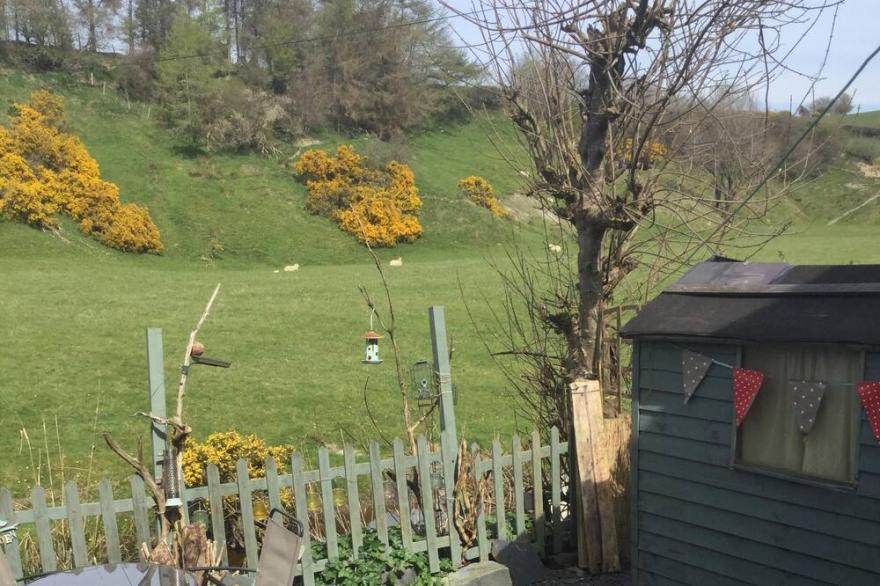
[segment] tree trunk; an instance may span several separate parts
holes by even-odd
[[[590,378],[597,373],[597,364],[600,357],[600,349],[597,343],[599,330],[599,314],[602,302],[602,283],[601,264],[602,244],[606,231],[605,225],[586,214],[580,214],[574,218],[579,247],[577,264],[579,301],[577,346],[574,350],[574,363],[576,370],[574,378]]]

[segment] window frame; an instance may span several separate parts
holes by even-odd
[[[736,425],[735,403],[731,394],[730,413],[730,421],[731,435],[729,461],[729,466],[731,470],[775,478],[815,487],[849,493],[856,491],[859,483],[860,471],[861,442],[859,440],[862,424],[860,412],[858,425],[854,426],[852,441],[855,443],[853,468],[854,472],[852,480],[838,481],[831,479],[800,474],[782,469],[752,465],[737,461],[738,437],[741,429]],[[865,348],[844,344],[794,343],[800,346],[809,347],[823,347],[832,345],[848,348],[859,353],[860,370],[863,378],[866,367],[866,354]],[[745,346],[758,346],[770,343],[766,342],[754,341],[737,343],[736,367],[743,368],[743,355]],[[731,375],[731,386],[733,381]]]

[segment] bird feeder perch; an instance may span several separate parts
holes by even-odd
[[[379,339],[384,337],[372,330],[371,330],[362,335],[365,342],[365,357],[362,362],[366,364],[380,364],[382,361],[379,356]]]

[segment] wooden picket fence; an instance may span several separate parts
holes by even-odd
[[[418,437],[416,454],[406,453],[403,440],[394,440],[390,457],[383,457],[378,443],[371,443],[367,461],[360,461],[352,447],[344,448],[341,465],[331,465],[331,455],[327,448],[317,450],[318,470],[306,470],[302,454],[293,454],[289,474],[279,474],[275,461],[267,458],[264,478],[249,478],[246,461],[237,461],[237,482],[221,483],[218,469],[212,465],[207,469],[207,486],[183,489],[184,511],[188,515],[188,504],[200,499],[209,504],[213,540],[220,545],[227,543],[223,498],[238,495],[246,564],[255,568],[258,560],[258,540],[254,520],[253,496],[265,491],[270,507],[282,507],[282,489],[292,489],[296,517],[313,530],[305,532],[305,548],[298,571],[304,585],[314,584],[316,574],[339,556],[339,535],[335,518],[347,509],[349,533],[355,553],[362,546],[364,532],[361,511],[364,500],[370,503],[377,537],[387,545],[389,541],[388,510],[396,508],[404,546],[412,552],[427,552],[431,572],[439,572],[441,556],[450,559],[456,568],[465,560],[484,560],[489,558],[492,538],[513,533],[531,540],[539,554],[562,551],[561,521],[570,514],[563,507],[563,491],[567,488],[561,464],[568,451],[568,443],[559,441],[558,429],[552,429],[549,445],[542,446],[538,432],[532,433],[527,450],[518,434],[512,436],[508,452],[497,438],[489,451],[472,450],[474,475],[492,488],[476,518],[476,543],[464,551],[450,519],[454,514],[455,454],[444,453],[442,448],[432,449],[424,437]],[[115,499],[112,483],[106,478],[98,484],[98,502],[81,502],[81,489],[73,481],[64,486],[62,506],[48,506],[44,487],[33,487],[29,509],[18,509],[10,491],[0,487],[0,519],[19,524],[17,539],[4,548],[15,575],[22,578],[25,536],[37,545],[40,571],[47,572],[62,568],[59,559],[70,560],[75,567],[98,563],[124,561],[119,521],[121,517],[133,524],[137,543],[152,543],[156,535],[155,509],[139,476],[129,478],[130,498]],[[412,524],[411,492],[406,480],[419,477],[423,513],[417,527]],[[327,557],[313,559],[311,541],[320,522]],[[86,526],[97,526],[100,519],[104,548],[89,545]],[[323,522],[317,521],[314,509],[319,506]],[[490,527],[486,516],[491,514],[496,518]],[[362,500],[362,487],[371,494]],[[97,540],[98,530],[88,534]],[[61,526],[64,539],[57,538]],[[126,551],[135,552],[130,542]],[[36,570],[34,561],[26,566]],[[455,445],[444,440],[439,445]],[[508,528],[508,512],[513,522]]]

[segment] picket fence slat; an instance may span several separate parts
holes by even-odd
[[[291,457],[291,474],[297,518],[303,523],[303,553],[300,568],[304,586],[314,586],[314,567],[311,548],[310,519],[308,512],[304,468],[302,456],[297,453]]]
[[[358,558],[360,549],[363,542],[361,516],[360,513],[360,499],[358,483],[356,456],[355,452],[352,446],[345,446],[344,451],[344,466],[346,473],[346,488],[353,558]]]
[[[492,471],[494,483],[494,498],[497,533],[496,537],[500,539],[507,539],[506,532],[507,528],[506,521],[506,513],[502,459],[503,452],[500,440],[496,437],[493,441],[492,446]]]
[[[84,520],[80,504],[79,491],[77,484],[71,481],[66,484],[64,490],[68,523],[74,559],[76,566],[82,566],[88,563],[87,547],[84,528]]]
[[[48,516],[48,509],[45,495],[45,491],[42,486],[36,485],[32,492],[32,504],[34,513],[38,546],[42,571],[47,572],[55,571],[57,567],[56,559],[51,532],[51,523]]]
[[[518,434],[514,434],[512,440],[512,451],[511,455],[514,478],[515,508],[515,524],[517,537],[522,535],[526,532],[524,498],[524,486],[521,453],[521,441]]]
[[[417,437],[418,466],[419,476],[423,505],[422,518],[425,530],[429,563],[429,570],[433,573],[439,572],[439,562],[438,547],[434,513],[434,503],[431,476],[431,463],[428,457],[427,441],[423,434]]]
[[[551,446],[551,505],[552,551],[559,554],[562,550],[561,513],[561,457],[559,441],[559,430],[554,425],[551,429]]]
[[[19,521],[15,510],[11,492],[7,489],[3,487],[0,491],[0,518],[13,525]],[[18,578],[23,578],[22,565],[19,550],[19,543],[17,538],[14,538],[12,543],[6,545],[5,549],[7,560],[15,577]]]
[[[485,514],[485,505],[482,493],[482,485],[481,481],[483,477],[480,467],[481,458],[478,444],[473,444],[471,451],[472,455],[474,479],[476,488],[478,495],[475,501],[477,508],[476,524],[477,534],[477,540],[479,552],[479,558],[481,562],[488,561],[489,551]]]
[[[400,438],[396,438],[393,443],[394,467],[398,503],[399,519],[399,523],[401,530],[402,540],[405,548],[412,550],[413,546],[412,516],[411,515],[407,468],[403,442]]]
[[[533,514],[536,548],[539,555],[543,557],[545,553],[546,541],[546,520],[544,514],[543,479],[542,468],[542,462],[540,446],[540,436],[538,430],[534,429],[532,433],[532,462],[533,508]]]
[[[249,474],[247,464],[243,459],[239,459],[236,464],[236,471],[239,487],[239,498],[246,558],[248,567],[252,568],[256,568],[258,564],[258,546],[254,522],[252,494],[249,482]]]
[[[374,515],[374,520],[379,540],[387,547],[389,543],[385,500],[384,481],[383,473],[381,465],[381,456],[379,443],[371,442],[369,447],[370,459],[370,473]]]
[[[324,526],[325,541],[327,550],[328,560],[335,561],[339,559],[335,510],[334,503],[332,478],[329,474],[330,465],[329,452],[325,446],[318,449],[318,458],[322,506]]]
[[[207,466],[208,497],[211,519],[212,531],[215,543],[221,548],[223,565],[229,565],[224,517],[223,498],[220,491],[220,476],[218,467],[212,463]]]
[[[201,498],[209,504],[213,538],[220,552],[223,564],[229,564],[223,502],[228,496],[238,496],[246,562],[252,568],[259,563],[259,549],[254,514],[254,495],[266,490],[270,509],[283,508],[282,491],[293,488],[295,515],[305,524],[304,551],[298,570],[305,586],[314,586],[315,576],[340,556],[340,527],[347,525],[355,555],[363,555],[362,477],[369,476],[375,530],[378,538],[388,546],[388,500],[395,501],[404,548],[427,554],[430,572],[439,571],[441,554],[451,559],[454,567],[460,567],[463,560],[489,559],[492,538],[505,537],[514,529],[518,536],[528,535],[526,521],[534,520],[532,537],[540,554],[561,550],[562,458],[568,450],[568,442],[560,442],[558,429],[553,428],[548,446],[541,446],[539,433],[532,432],[529,448],[524,450],[520,436],[512,436],[510,453],[505,454],[502,441],[496,437],[488,454],[472,446],[473,474],[478,482],[492,474],[492,482],[484,487],[476,517],[476,544],[464,552],[454,524],[456,444],[443,434],[438,446],[430,447],[424,435],[417,438],[415,454],[407,454],[405,441],[394,440],[392,458],[382,458],[378,442],[369,445],[369,461],[357,462],[357,453],[351,445],[344,448],[342,466],[331,466],[329,449],[318,449],[316,470],[305,470],[301,453],[292,455],[289,474],[279,474],[279,462],[267,457],[264,478],[250,478],[245,460],[236,462],[236,477],[230,482],[222,482],[216,465],[207,465],[206,486],[187,488],[186,495],[190,503]],[[82,502],[77,484],[70,482],[64,488],[64,499],[60,506],[48,506],[46,490],[36,486],[31,493],[31,510],[14,511],[10,491],[0,488],[0,518],[31,524],[42,571],[53,571],[59,566],[58,557],[72,555],[75,566],[123,561],[118,515],[132,513],[138,543],[152,547],[155,528],[155,508],[141,480],[137,475],[130,477],[131,498],[114,500],[112,485],[107,479],[99,482],[97,502]],[[317,560],[311,550],[312,531],[323,516],[327,555]],[[53,522],[66,520],[70,536],[62,551],[55,552]],[[90,559],[94,546],[91,524],[101,524],[106,545]],[[413,511],[409,481],[417,478],[423,511]],[[310,487],[319,488],[322,506],[310,513],[308,499]],[[20,577],[22,564],[17,547],[10,547],[9,562]],[[496,519],[495,529],[490,535],[487,516],[494,511]],[[526,509],[527,480],[535,499]],[[394,480],[386,489],[385,471],[392,472]],[[414,519],[422,520],[416,537]],[[512,473],[513,486],[507,485],[505,478]],[[506,521],[511,507],[514,513],[512,522]]]
[[[101,517],[104,530],[107,554],[107,558],[110,563],[122,563],[119,535],[116,515],[113,505],[114,499],[110,480],[105,478],[99,484],[99,495],[102,512]]]
[[[275,460],[272,456],[267,456],[265,463],[265,476],[267,484],[267,492],[270,510],[277,509],[283,510],[283,506],[281,501],[280,486],[278,476],[277,464]],[[278,518],[277,521],[282,522]]]
[[[449,540],[450,556],[455,569],[461,568],[461,544],[454,525],[455,477],[454,462],[456,461],[458,448],[450,430],[441,431],[441,450],[444,473],[444,489],[446,500],[446,514],[447,536]],[[455,450],[454,455],[446,452],[450,450]]]
[[[145,495],[145,486],[143,481],[139,475],[132,475],[129,479],[132,496],[132,512],[134,520],[139,556],[141,550],[140,545],[145,544],[149,547],[151,543],[151,535],[148,518],[148,507]]]

